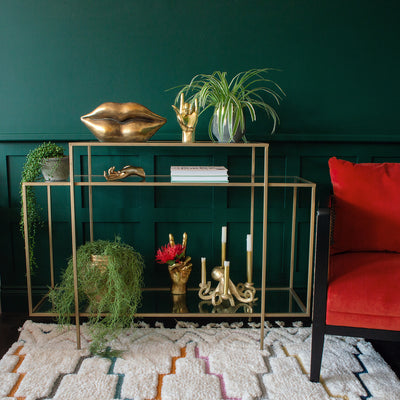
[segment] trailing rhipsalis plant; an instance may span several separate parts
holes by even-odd
[[[42,144],[28,153],[24,164],[21,179],[21,184],[20,188],[21,200],[20,227],[23,236],[25,236],[24,231],[24,213],[22,201],[22,182],[33,182],[38,181],[41,176],[41,169],[43,162],[46,158],[56,157],[61,159],[64,155],[64,149],[60,146],[51,142],[47,142]],[[28,237],[30,260],[31,269],[36,266],[36,260],[34,256],[34,252],[36,236],[38,229],[42,226],[42,221],[40,216],[36,198],[33,187],[29,186],[26,186],[26,203],[27,211],[28,233]]]
[[[134,316],[141,300],[141,288],[143,284],[142,274],[144,266],[143,257],[130,246],[122,243],[118,237],[114,242],[99,240],[87,243],[79,247],[77,251],[77,263],[79,306],[86,307],[90,314],[88,322],[93,338],[90,349],[93,354],[104,354],[107,349],[107,342],[113,338],[124,328],[134,326]],[[49,297],[58,316],[58,322],[62,325],[69,325],[71,315],[74,311],[74,296],[73,263],[72,257],[63,273],[61,283],[49,292]],[[91,255],[99,255],[108,256],[108,263],[106,267],[100,268],[91,261]]]

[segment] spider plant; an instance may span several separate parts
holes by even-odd
[[[245,126],[245,117],[244,110],[247,109],[250,115],[252,121],[256,121],[256,108],[261,108],[273,122],[271,133],[275,132],[276,128],[280,121],[276,111],[264,98],[268,96],[279,105],[282,98],[285,94],[278,84],[267,77],[272,68],[263,68],[261,69],[252,69],[247,71],[241,72],[234,76],[232,80],[228,81],[226,72],[215,71],[211,74],[199,74],[193,77],[189,84],[183,86],[180,90],[175,99],[175,105],[179,101],[181,93],[184,93],[189,103],[197,99],[202,113],[210,107],[214,107],[214,115],[209,124],[208,130],[211,140],[214,140],[212,135],[213,131],[217,137],[222,137],[225,128],[229,135],[228,141],[234,141],[237,131],[244,132]]]

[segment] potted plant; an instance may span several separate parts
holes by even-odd
[[[228,82],[226,72],[215,71],[211,74],[199,74],[194,77],[189,84],[182,86],[175,100],[176,105],[182,93],[187,96],[187,101],[192,102],[197,99],[201,114],[210,107],[214,107],[214,114],[210,121],[208,130],[210,137],[214,142],[213,134],[221,142],[237,142],[244,138],[245,122],[244,110],[248,109],[252,121],[256,121],[256,107],[261,108],[273,121],[272,133],[274,133],[279,122],[278,114],[273,107],[264,100],[264,95],[269,95],[278,105],[285,94],[278,84],[266,77],[272,68],[262,68],[241,72],[234,76],[232,80]]]
[[[143,281],[142,275],[144,264],[143,257],[130,246],[124,243],[118,238],[114,241],[99,240],[87,243],[79,247],[77,251],[77,265],[79,304],[86,307],[89,314],[88,324],[91,330],[93,340],[90,347],[90,351],[95,354],[104,354],[107,342],[118,334],[122,328],[131,327],[134,322],[134,316],[141,299],[141,289]],[[70,323],[70,317],[74,310],[74,293],[73,262],[72,257],[62,275],[61,283],[49,291],[49,298],[58,317],[59,324],[66,325]]]
[[[24,164],[21,179],[21,208],[20,229],[24,237],[24,212],[22,202],[22,182],[33,182],[39,180],[43,174],[44,180],[68,180],[69,170],[68,156],[64,156],[64,149],[60,146],[51,142],[45,142],[28,153]],[[28,229],[28,237],[30,260],[31,269],[36,266],[36,261],[34,255],[35,238],[37,231],[42,224],[33,187],[26,185],[26,201]]]

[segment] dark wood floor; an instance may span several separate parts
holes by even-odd
[[[0,359],[13,343],[18,339],[19,333],[18,329],[22,326],[24,322],[28,317],[22,314],[0,314]],[[372,343],[374,347],[382,356],[391,367],[400,379],[400,343],[394,342],[373,341]],[[48,319],[28,318],[38,322],[52,322]]]

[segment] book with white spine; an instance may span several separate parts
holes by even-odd
[[[228,171],[226,167],[220,166],[171,166],[171,176],[219,176],[228,177]]]
[[[171,166],[171,182],[187,182],[220,183],[228,183],[228,171],[226,167],[220,166]]]
[[[190,182],[221,183],[228,183],[228,177],[226,176],[193,176],[187,175],[189,176],[171,176],[171,182]]]

